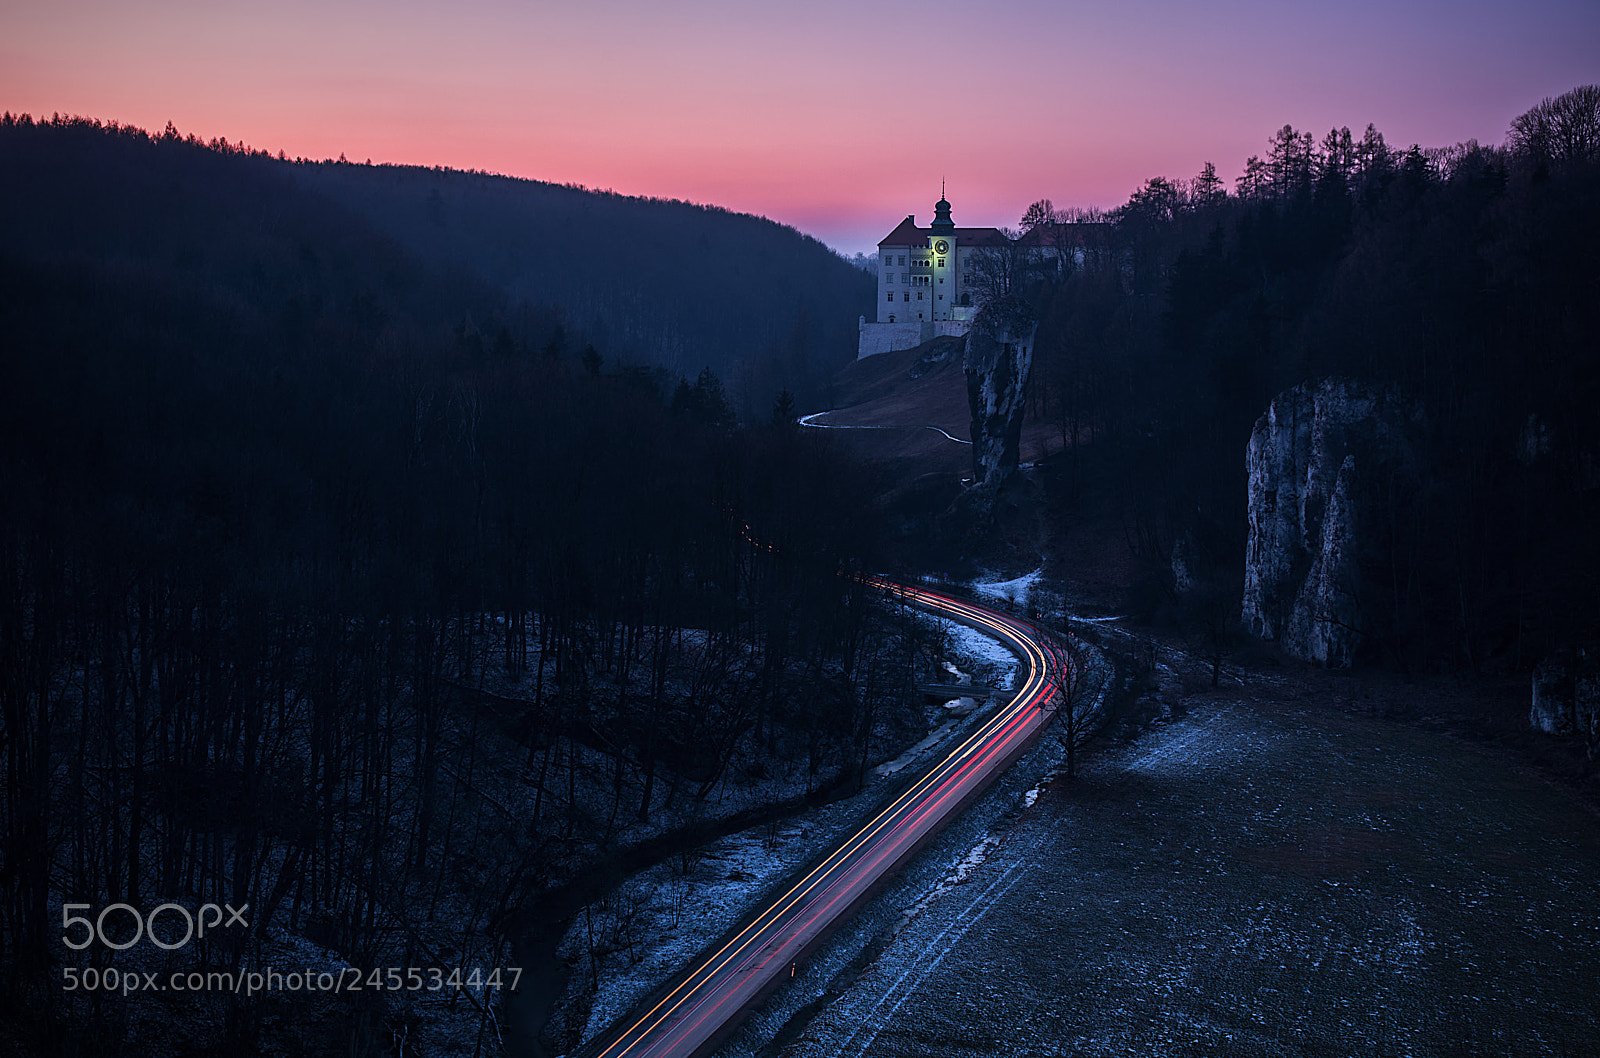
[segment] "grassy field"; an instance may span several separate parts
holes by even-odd
[[[1401,683],[1291,672],[1258,674],[1214,692],[1196,681],[1172,697],[1177,718],[1104,750],[1080,779],[1051,786],[968,881],[922,911],[783,1053],[794,1057],[949,1055],[1588,1055],[1600,1053],[1595,957],[1600,943],[1600,821],[1570,785],[1553,783],[1522,752],[1421,718],[1413,689]]]

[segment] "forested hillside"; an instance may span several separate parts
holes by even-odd
[[[1600,518],[1600,148],[1600,89],[1588,88],[1539,105],[1517,120],[1504,145],[1394,149],[1372,126],[1362,135],[1341,127],[1319,138],[1285,125],[1230,192],[1209,165],[1195,180],[1152,179],[1100,225],[1072,224],[1042,201],[1024,218],[1038,242],[1078,248],[1054,259],[1019,246],[1027,290],[1041,314],[1033,407],[1056,425],[1062,456],[1053,502],[1064,528],[1108,514],[1148,572],[1134,599],[1147,610],[1177,601],[1168,559],[1186,534],[1215,602],[1236,607],[1246,538],[1245,445],[1273,396],[1309,379],[1343,377],[1392,390],[1422,417],[1421,479],[1386,482],[1377,507],[1390,515],[1365,531],[1381,539],[1384,568],[1365,571],[1371,660],[1404,668],[1524,670],[1554,646],[1596,630],[1600,577],[1592,530]]]
[[[302,936],[355,965],[502,965],[545,892],[637,842],[849,780],[899,732],[918,642],[839,569],[879,563],[873,526],[852,501],[871,484],[789,423],[738,428],[713,372],[671,387],[649,369],[620,370],[557,342],[559,322],[472,275],[420,261],[357,215],[299,183],[291,167],[248,154],[82,122],[10,123],[0,128],[0,784],[0,1050],[70,1054],[195,1052],[376,1053],[439,1030],[411,1000],[371,993],[317,1006],[315,999],[146,996],[110,1004],[60,989],[61,959],[78,968],[239,970],[289,958]],[[153,906],[249,903],[248,933],[216,931],[176,953],[62,948],[62,904]],[[480,1032],[488,1007],[456,1005]],[[132,927],[111,917],[109,941],[120,944]]]
[[[674,374],[693,376],[705,365],[727,380],[744,413],[765,412],[773,395],[786,387],[808,403],[815,399],[818,383],[855,356],[858,316],[873,312],[874,281],[817,241],[771,221],[691,203],[630,197],[526,180],[426,168],[323,163],[295,167],[295,179],[353,208],[424,261],[460,267],[505,291],[512,300],[558,307],[564,320],[585,332],[605,356],[663,366]]]

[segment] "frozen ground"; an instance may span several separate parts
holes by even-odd
[[[1434,731],[1334,712],[1274,683],[1189,697],[1186,717],[1101,753],[1076,783],[1055,782],[957,884],[915,911],[864,969],[786,1045],[788,1057],[1007,1055],[1587,1055],[1600,1053],[1600,1008],[1595,1001],[1595,953],[1600,950],[1600,826],[1575,797],[1496,754]],[[746,1039],[728,1053],[762,1053]]]
[[[619,1017],[752,910],[765,893],[825,851],[874,809],[884,796],[883,787],[845,801],[800,812],[780,824],[755,827],[683,853],[630,878],[575,918],[561,945],[560,954],[570,971],[568,990],[556,1009],[560,1020],[582,1020],[581,1038],[587,1041]],[[958,680],[1009,688],[1019,666],[1016,657],[993,640],[960,623],[928,617],[950,635],[950,654],[960,667],[945,665]],[[979,722],[965,712],[930,709],[930,735],[873,770],[875,780],[924,764],[936,747]]]
[[[1042,567],[1020,577],[1002,581],[977,581],[972,584],[973,591],[978,595],[1012,603],[1019,611],[1027,606],[1029,594],[1043,575]]]
[[[1062,753],[1058,730],[1052,726],[967,810],[948,824],[936,839],[885,882],[881,893],[840,927],[831,942],[799,966],[798,976],[754,1011],[717,1054],[725,1058],[772,1058],[805,1027],[818,1009],[842,993],[849,994],[861,970],[872,963],[878,952],[902,932],[925,921],[930,908],[964,897],[988,860],[1010,840],[1016,824],[1058,774]],[[1094,700],[1100,701],[1110,682],[1110,667],[1102,655],[1088,649],[1087,685]]]
[[[947,619],[933,619],[950,636],[952,649],[963,667],[973,676],[973,682],[1004,688],[1011,686],[1019,665],[1018,659],[995,639],[963,624]]]

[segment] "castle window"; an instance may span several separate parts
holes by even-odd
[[[903,301],[909,302],[910,298],[909,292],[903,292]]]
[[[917,300],[923,300],[923,292],[919,290],[917,293]]]
[[[887,293],[887,301],[892,304],[894,300],[893,295],[893,291]]]
[[[939,301],[944,299],[944,295],[940,294],[938,297]]]
[[[901,267],[906,265],[906,258],[904,255],[900,255],[898,259],[898,263]]]
[[[945,261],[943,258],[939,258],[937,263],[939,268],[945,268]]]

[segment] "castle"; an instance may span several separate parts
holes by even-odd
[[[965,336],[976,311],[973,294],[976,281],[974,267],[981,249],[1004,246],[1006,239],[997,228],[957,228],[951,219],[951,204],[941,195],[930,227],[917,227],[914,216],[908,216],[879,243],[877,319],[870,323],[864,315],[859,322],[858,359],[878,353],[911,348],[940,335]]]

